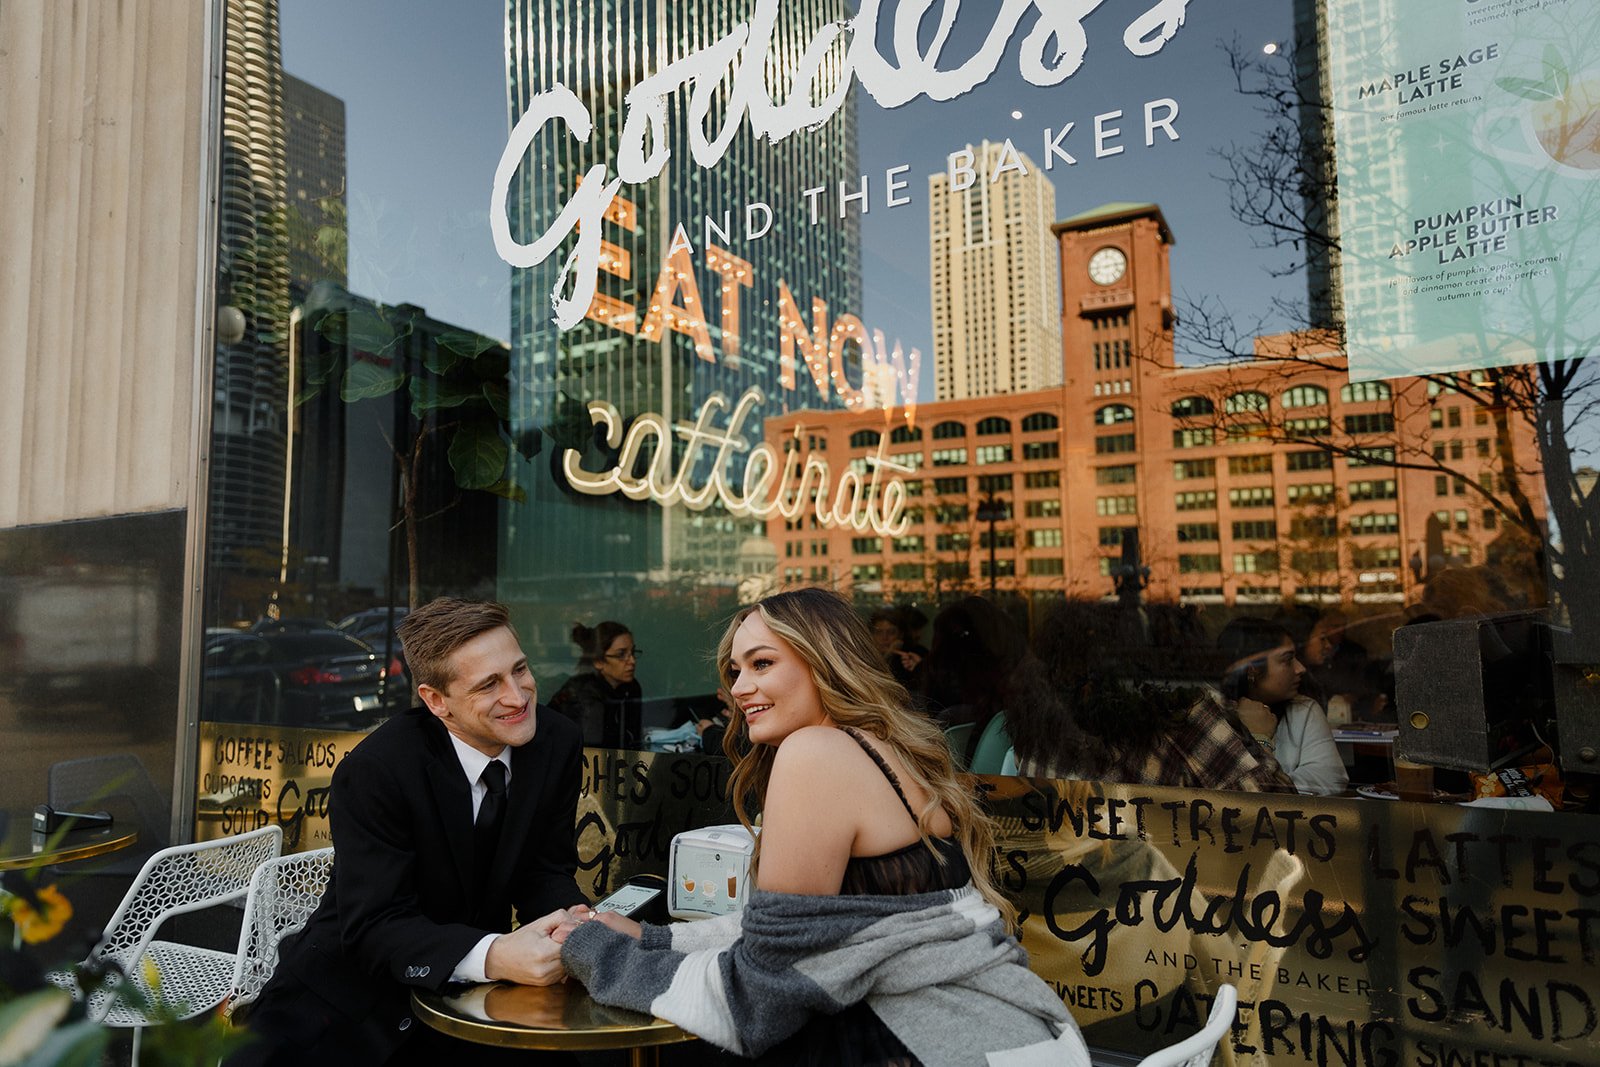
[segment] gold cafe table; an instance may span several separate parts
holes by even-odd
[[[5,830],[0,835],[0,870],[28,869],[80,860],[115,852],[130,847],[137,842],[139,835],[135,824],[130,822],[80,829],[67,829],[50,833],[37,833],[32,830],[32,809],[25,811],[8,811],[0,821]]]
[[[414,989],[411,1000],[418,1019],[435,1030],[468,1042],[509,1048],[581,1051],[628,1049],[632,1067],[656,1063],[660,1045],[689,1041],[694,1037],[673,1024],[643,1014],[597,1004],[579,982],[567,981],[540,988],[501,983],[477,984],[448,994]]]

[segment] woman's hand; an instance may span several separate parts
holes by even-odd
[[[596,913],[592,918],[613,930],[631,937],[638,941],[642,936],[642,926],[637,922],[614,912],[608,912]]]
[[[1244,696],[1237,701],[1237,712],[1241,723],[1252,735],[1263,735],[1271,739],[1277,728],[1277,720],[1266,704]]]
[[[549,934],[551,940],[562,945],[577,927],[588,921],[599,921],[608,928],[627,935],[637,940],[642,937],[642,928],[639,923],[609,911],[597,913],[584,909],[582,914],[573,913]]]

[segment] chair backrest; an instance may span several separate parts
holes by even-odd
[[[975,725],[971,723],[964,723],[945,728],[944,732],[945,738],[953,760],[958,769],[966,770],[966,753],[967,745]]]
[[[281,852],[282,829],[275,824],[252,832],[216,840],[170,847],[157,852],[146,861],[109,923],[90,959],[114,960],[125,966],[142,956],[159,926],[172,916],[244,899],[256,868]]]
[[[1011,744],[1003,713],[997,713],[989,720],[974,750],[969,769],[975,774],[1001,774],[1005,755]]]
[[[55,762],[48,770],[47,794],[49,803],[60,810],[93,811],[121,799],[131,804],[138,823],[140,838],[138,847],[93,867],[97,873],[130,875],[137,871],[153,852],[167,846],[169,829],[170,806],[157,789],[147,769],[135,755],[120,753]]]
[[[244,913],[239,952],[232,987],[225,1011],[230,1017],[235,1009],[256,999],[277,968],[281,940],[303,927],[319,904],[330,879],[334,858],[334,848],[327,848],[269,859],[257,869],[251,883]]]
[[[1015,776],[1019,774],[1019,767],[1014,747],[1008,747],[1004,755],[999,773],[1008,776]]]
[[[1212,1008],[1205,1026],[1196,1034],[1174,1045],[1151,1054],[1139,1062],[1138,1067],[1207,1067],[1217,1046],[1229,1034],[1235,1017],[1237,1004],[1237,989],[1231,984],[1222,984],[1216,992]]]

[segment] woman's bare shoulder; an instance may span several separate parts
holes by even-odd
[[[861,762],[869,758],[858,743],[841,729],[825,725],[803,727],[786,737],[778,749],[773,766],[772,781],[776,785],[780,775],[794,775],[810,778],[860,774]]]

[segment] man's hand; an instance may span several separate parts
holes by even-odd
[[[570,910],[562,909],[523,925],[513,932],[499,936],[490,946],[485,961],[485,976],[492,981],[507,981],[519,984],[541,986],[554,984],[564,979],[566,974],[560,960],[560,945],[549,936],[568,918],[589,914],[586,906]]]

